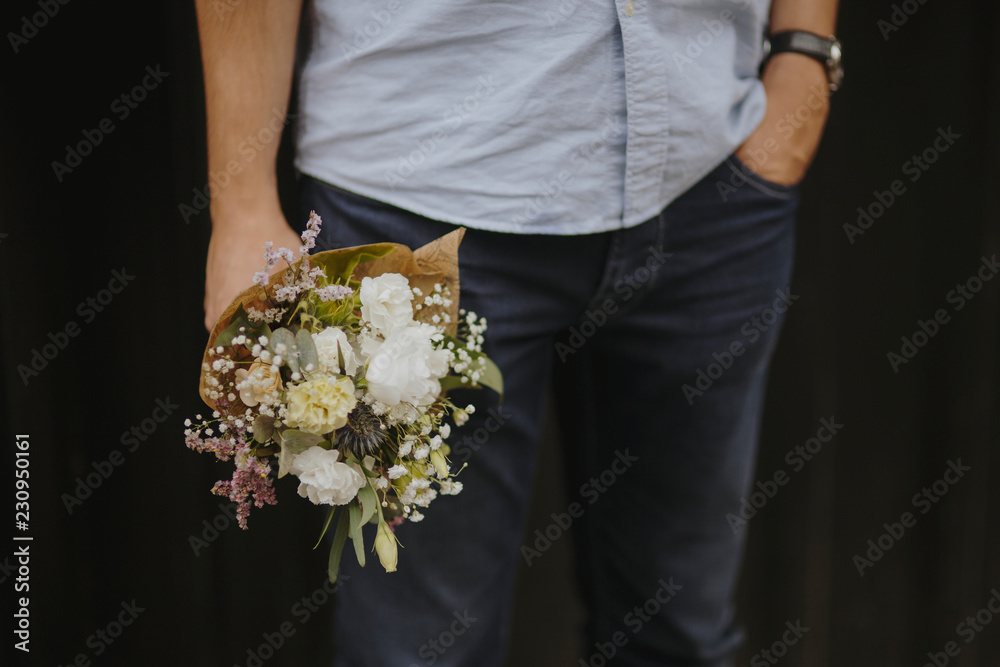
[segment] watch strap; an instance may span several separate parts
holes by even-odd
[[[801,53],[818,61],[826,68],[831,92],[838,89],[842,81],[843,73],[840,45],[839,41],[834,37],[825,37],[809,32],[797,30],[778,32],[768,37],[765,46],[765,54],[767,59],[778,53],[787,52]]]

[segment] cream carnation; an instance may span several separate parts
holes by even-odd
[[[368,277],[363,278],[360,288],[361,312],[362,318],[370,323],[383,335],[388,334],[392,329],[410,323],[413,318],[412,300],[413,294],[405,277],[396,273],[386,273],[374,278]]]
[[[432,404],[440,393],[439,379],[448,374],[450,357],[447,350],[435,350],[431,338],[439,333],[433,326],[421,323],[413,323],[407,326],[393,329],[385,340],[369,356],[366,375],[370,392],[375,399],[390,407],[403,403],[408,403],[418,407]]]
[[[294,457],[291,464],[291,472],[299,477],[300,483],[298,490],[299,495],[307,498],[315,504],[338,505],[347,504],[356,497],[359,489],[367,483],[364,473],[355,465],[350,465],[339,461],[340,452],[336,450],[328,450],[318,446],[313,446]]]
[[[287,394],[287,411],[284,420],[289,426],[319,435],[324,435],[347,424],[347,416],[356,405],[355,388],[352,380],[348,377],[325,376],[320,378],[307,381],[290,387]]]
[[[335,373],[340,373],[340,361],[343,361],[344,369],[348,375],[354,375],[358,366],[358,361],[354,349],[350,343],[345,332],[336,327],[330,327],[318,333],[311,334],[321,365],[325,370]],[[340,355],[338,357],[338,343]]]
[[[282,384],[280,375],[272,370],[271,365],[254,362],[249,369],[239,369],[235,371],[236,385],[241,400],[246,407],[253,407],[259,404],[273,404],[277,402]]]

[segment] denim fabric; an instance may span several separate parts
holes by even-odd
[[[478,406],[468,425],[454,429],[450,442],[464,492],[436,500],[420,524],[400,526],[399,572],[387,575],[375,561],[362,570],[346,552],[342,571],[350,576],[336,598],[336,667],[405,667],[431,664],[488,667],[502,664],[508,634],[512,589],[518,564],[533,558],[525,524],[547,391],[554,382],[569,483],[567,512],[572,509],[579,581],[588,612],[585,662],[602,646],[615,645],[615,666],[728,665],[741,641],[731,604],[747,531],[731,529],[725,515],[737,512],[751,481],[767,370],[784,312],[796,297],[789,290],[797,190],[765,182],[730,157],[653,219],[628,229],[579,236],[521,235],[469,229],[460,248],[461,306],[489,319],[485,350],[504,372],[507,393],[502,407],[489,390],[454,392],[453,401]],[[452,224],[431,220],[303,176],[300,221],[313,209],[324,218],[321,249],[392,240],[415,248],[454,229]]]

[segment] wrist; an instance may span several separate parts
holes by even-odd
[[[276,187],[247,188],[234,185],[227,187],[220,185],[213,189],[210,206],[213,231],[227,232],[236,230],[244,232],[268,231],[287,226],[281,207]]]
[[[809,56],[794,52],[782,52],[769,57],[761,73],[761,79],[765,86],[777,84],[784,85],[792,85],[804,90],[817,85],[827,90],[828,84],[828,76],[825,66]]]

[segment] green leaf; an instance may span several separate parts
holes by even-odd
[[[325,253],[320,253],[310,258],[312,264],[323,268],[324,272],[331,283],[347,284],[350,280],[356,266],[361,263],[386,256],[395,249],[393,244],[374,244]]]
[[[499,394],[502,400],[504,393],[504,386],[502,373],[496,364],[488,357],[482,354],[476,355],[474,352],[471,356],[475,359],[483,359],[485,364],[481,366],[481,374],[478,383],[495,391]]]
[[[467,389],[472,387],[471,381],[462,382],[462,376],[450,375],[439,379],[441,390],[444,392],[460,389]]]
[[[218,346],[230,346],[233,338],[240,333],[239,329],[242,327],[247,331],[251,329],[251,324],[247,315],[242,305],[239,305],[230,320],[230,324],[219,334],[213,342],[213,347]]]
[[[335,583],[338,575],[342,554],[348,535],[350,522],[347,512],[341,512],[333,540],[330,553],[328,568],[328,575],[331,583]]]
[[[300,368],[304,370],[309,369],[315,371],[319,369],[319,364],[318,353],[315,347],[311,334],[305,329],[300,328],[296,333],[295,338],[298,355],[298,361]]]
[[[239,305],[231,318],[230,323],[216,338],[212,345],[213,347],[220,346],[228,346],[232,344],[232,339],[240,333],[246,334],[247,338],[255,342],[259,336],[264,335],[270,338],[271,332],[268,326],[264,323],[255,323],[251,322],[242,305]],[[243,331],[239,331],[242,327]]]
[[[362,525],[368,523],[376,511],[378,504],[378,499],[376,493],[369,482],[359,490],[357,498],[361,505],[361,513],[360,522]]]
[[[269,340],[268,349],[274,354],[279,354],[276,349],[282,345],[285,347],[284,352],[280,353],[284,363],[293,372],[299,371],[298,360],[296,354],[296,341],[295,336],[288,328],[279,328],[274,331]]]
[[[303,449],[326,442],[325,437],[309,432],[293,429],[285,429],[279,433],[283,444]]]
[[[319,546],[329,527],[332,521],[333,517],[337,510],[337,506],[333,505],[335,506],[330,506],[329,510],[320,534],[316,544],[313,548],[315,550]]]
[[[480,378],[477,384],[492,389],[497,392],[502,400],[504,392],[504,385],[501,371],[489,357],[480,352],[468,351],[475,368],[480,369]],[[458,389],[473,388],[471,381],[463,383],[459,376],[447,376],[440,380],[443,391]],[[448,343],[453,343],[456,348],[465,348],[465,343],[456,337],[445,333],[443,342],[446,347]],[[479,360],[483,360],[481,364]]]
[[[366,477],[371,478],[379,477],[379,474],[369,469],[356,457],[349,455],[344,455],[342,462],[348,464],[357,465],[366,476]]]
[[[274,434],[274,418],[263,415],[258,415],[253,422],[253,436],[256,441],[262,443],[268,443]]]
[[[350,536],[353,543],[356,556],[359,564],[363,567],[365,566],[365,557],[363,537],[361,529],[363,523],[361,520],[361,512],[358,500],[356,499],[349,504],[350,524]]]
[[[312,447],[326,442],[323,437],[310,433],[293,429],[287,429],[279,433],[282,442],[279,456],[279,467],[278,478],[284,477],[290,471],[291,463],[295,456]]]

